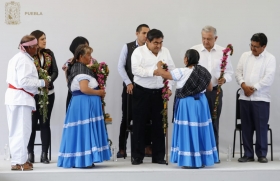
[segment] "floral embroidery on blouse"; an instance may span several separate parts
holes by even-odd
[[[51,65],[51,61],[52,59],[50,55],[44,52],[43,51],[44,63],[44,64],[42,68],[47,71],[48,71]],[[39,57],[36,55],[32,58],[34,58],[34,63],[37,69],[40,68],[41,68],[40,63]]]

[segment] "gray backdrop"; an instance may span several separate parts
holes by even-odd
[[[250,39],[253,34],[259,32],[265,33],[268,38],[267,50],[273,54],[276,58],[280,57],[279,46],[279,33],[280,25],[278,19],[280,15],[279,10],[280,0],[263,1],[259,0],[237,0],[233,1],[225,0],[144,0],[140,1],[124,0],[74,0],[70,1],[66,0],[54,1],[30,0],[20,1],[20,25],[6,25],[5,20],[5,4],[8,0],[0,2],[0,42],[1,68],[0,79],[1,83],[0,92],[0,113],[1,117],[0,126],[0,154],[3,154],[4,146],[8,141],[8,130],[6,116],[6,109],[4,103],[5,92],[7,88],[6,79],[8,61],[19,51],[17,47],[21,38],[37,29],[44,31],[47,37],[47,45],[55,54],[60,74],[55,82],[55,103],[51,119],[52,141],[52,152],[55,156],[59,149],[65,113],[65,104],[67,91],[64,73],[61,68],[64,62],[73,56],[68,48],[72,40],[77,36],[85,36],[89,41],[91,46],[94,50],[92,56],[98,60],[107,62],[110,68],[110,74],[108,80],[106,100],[106,112],[110,113],[114,123],[108,126],[109,135],[114,144],[118,145],[118,138],[121,115],[121,103],[122,81],[117,70],[117,64],[121,49],[124,44],[135,39],[135,29],[139,24],[146,23],[152,28],[160,29],[164,35],[164,46],[168,48],[177,67],[183,67],[183,58],[185,51],[194,45],[201,43],[201,36],[200,32],[203,26],[211,25],[217,28],[218,35],[217,44],[224,46],[230,43],[234,46],[234,53],[231,59],[235,70],[239,59],[242,53],[249,50]],[[221,152],[226,152],[226,148],[233,142],[233,136],[235,113],[235,92],[239,88],[234,77],[233,81],[223,86],[224,92],[224,104],[220,121],[220,142]],[[279,151],[279,144],[280,133],[276,132],[280,124],[278,119],[279,115],[279,68],[277,64],[274,84],[271,88],[272,101],[271,106],[270,123],[274,133],[274,152]],[[43,15],[33,15],[29,12],[36,12]],[[173,96],[168,106],[172,107],[173,102]],[[172,123],[168,131],[172,134]],[[35,151],[39,153],[41,148],[37,147]],[[168,141],[171,143],[171,134]]]

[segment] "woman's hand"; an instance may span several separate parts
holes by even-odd
[[[101,90],[95,90],[97,91],[97,95],[103,98],[105,97],[106,93],[104,89],[99,89]]]

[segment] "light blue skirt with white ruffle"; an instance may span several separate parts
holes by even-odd
[[[69,105],[65,120],[61,143],[59,153],[57,166],[66,168],[77,167],[85,167],[92,166],[93,163],[97,163],[102,162],[105,160],[109,160],[111,156],[111,152],[108,143],[108,138],[103,115],[101,100],[100,96],[92,96],[83,94],[79,91],[78,93],[73,92],[73,95]]]
[[[205,95],[200,93],[195,96],[191,96],[181,99],[177,99],[175,103],[174,122],[172,142],[170,162],[176,163],[180,166],[195,167],[210,166],[217,162],[218,162],[218,157],[216,145],[210,113],[207,100]],[[196,101],[195,97],[198,99]]]

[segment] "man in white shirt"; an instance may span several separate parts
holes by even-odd
[[[149,26],[145,24],[140,24],[136,29],[136,34],[137,38],[136,40],[126,44],[123,47],[119,58],[118,67],[118,71],[123,81],[122,104],[122,119],[120,127],[119,142],[119,150],[117,154],[118,159],[119,158],[125,157],[127,156],[126,151],[126,142],[128,135],[127,129],[128,121],[130,122],[132,119],[132,103],[133,81],[133,76],[131,68],[131,56],[134,50],[139,46],[143,46],[145,43],[147,39],[147,34],[149,30]],[[151,130],[149,129],[146,133],[146,144],[145,155],[150,156],[151,154]]]
[[[216,28],[209,26],[205,26],[202,30],[201,35],[202,33],[202,44],[197,45],[192,47],[191,49],[195,49],[199,52],[200,56],[199,64],[206,68],[210,72],[212,76],[211,80],[213,87],[213,91],[207,91],[205,94],[207,98],[210,110],[212,116],[216,98],[217,92],[217,86],[222,85],[227,82],[228,84],[232,79],[233,70],[231,62],[229,57],[228,57],[225,71],[224,78],[219,79],[221,70],[220,68],[221,60],[223,56],[223,51],[225,48],[220,46],[215,43],[218,38]],[[219,97],[219,102],[217,110],[217,118],[212,120],[215,137],[216,145],[217,145],[218,153],[219,155],[219,120],[222,108],[222,101],[223,93],[222,88]]]
[[[38,45],[37,44],[37,39],[33,36],[28,35],[23,37],[19,46],[21,51],[14,56],[9,62],[7,72],[7,78],[8,88],[5,95],[5,103],[7,111],[7,116],[9,132],[9,139],[11,159],[11,170],[20,170],[24,171],[33,169],[33,165],[27,161],[27,147],[29,140],[31,132],[31,112],[36,109],[35,101],[33,97],[37,92],[39,87],[48,87],[49,82],[47,80],[39,79],[38,77],[38,73],[32,58],[37,52]]]
[[[245,162],[254,161],[253,139],[254,129],[256,132],[256,139],[255,152],[257,156],[260,163],[267,163],[268,161],[266,157],[267,153],[267,136],[268,126],[270,107],[270,102],[271,100],[269,91],[270,87],[273,83],[276,65],[276,60],[273,55],[266,51],[267,39],[266,35],[262,33],[257,33],[252,36],[250,45],[251,51],[243,53],[238,63],[236,73],[236,79],[238,84],[241,85],[241,90],[239,99],[240,105],[240,110],[241,122],[243,145],[245,153],[243,157],[238,159],[239,162]]]
[[[142,164],[145,153],[145,126],[147,121],[151,118],[152,122],[152,163],[164,164],[167,162],[164,160],[165,152],[165,141],[162,120],[163,101],[162,96],[163,80],[161,76],[155,76],[157,67],[157,62],[162,61],[168,65],[169,70],[173,70],[175,66],[168,49],[162,46],[164,36],[160,30],[153,29],[148,32],[146,44],[135,49],[131,57],[132,67],[132,72],[134,76],[133,103],[132,107],[133,111],[133,136],[132,138],[134,145],[132,152],[132,165],[137,165]],[[169,88],[168,92],[170,97],[172,88],[172,81],[169,81]]]

